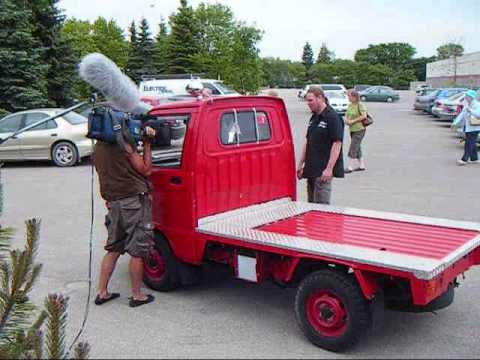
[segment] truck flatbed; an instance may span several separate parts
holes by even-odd
[[[295,251],[392,269],[412,273],[418,279],[427,280],[431,279],[480,245],[480,228],[478,224],[451,220],[331,206],[289,200],[289,197],[265,203],[246,207],[199,219],[197,231],[206,234]]]

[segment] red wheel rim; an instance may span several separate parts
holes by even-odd
[[[316,290],[306,300],[306,310],[308,321],[320,335],[327,337],[337,337],[341,335],[345,332],[348,322],[348,314],[340,298],[339,298],[333,293],[327,290]]]
[[[151,250],[148,258],[144,262],[144,272],[147,277],[153,280],[157,280],[161,279],[164,275],[166,270],[166,266],[165,261],[160,251],[156,248]]]

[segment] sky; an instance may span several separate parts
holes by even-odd
[[[299,61],[301,57],[303,46],[307,41],[311,44],[316,56],[323,42],[334,52],[337,58],[352,59],[356,50],[383,42],[408,42],[418,50],[416,56],[430,56],[435,55],[437,47],[447,42],[458,42],[462,44],[466,53],[480,51],[480,0],[329,0],[206,0],[189,0],[189,4],[195,7],[200,3],[220,3],[228,6],[232,9],[236,19],[255,26],[264,32],[262,40],[259,44],[260,54],[263,58],[269,56]],[[132,20],[138,21],[143,17],[147,19],[153,32],[158,32],[158,24],[162,16],[167,19],[179,6],[180,0],[60,0],[59,5],[68,17],[93,21],[99,16],[114,20],[126,31]]]

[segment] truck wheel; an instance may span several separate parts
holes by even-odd
[[[330,270],[321,270],[310,274],[302,281],[297,291],[295,302],[295,311],[297,322],[308,339],[317,346],[335,352],[342,351],[352,346],[372,323],[372,316],[371,311],[354,277],[349,275]]]
[[[148,258],[144,262],[144,272],[143,279],[145,284],[152,289],[159,291],[171,291],[178,287],[180,284],[178,273],[178,264],[165,238],[157,234],[155,235],[155,245],[151,251]]]

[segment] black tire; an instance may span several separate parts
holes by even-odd
[[[70,167],[76,165],[78,162],[78,157],[79,157],[77,148],[74,144],[67,141],[60,141],[54,145],[51,151],[51,155],[53,163],[57,166],[62,167]]]
[[[360,99],[361,101],[365,101],[368,99],[364,96],[361,96]]]
[[[180,280],[178,270],[178,262],[171,250],[167,240],[162,236],[156,233],[155,238],[155,245],[149,257],[144,262],[144,270],[143,281],[151,289],[164,292],[174,290],[180,286]]]
[[[307,338],[315,345],[330,351],[338,352],[343,351],[354,345],[365,331],[371,327],[372,321],[372,314],[371,309],[363,295],[353,275],[346,274],[330,270],[321,270],[310,274],[302,281],[297,291],[295,302],[295,311],[297,322]]]

